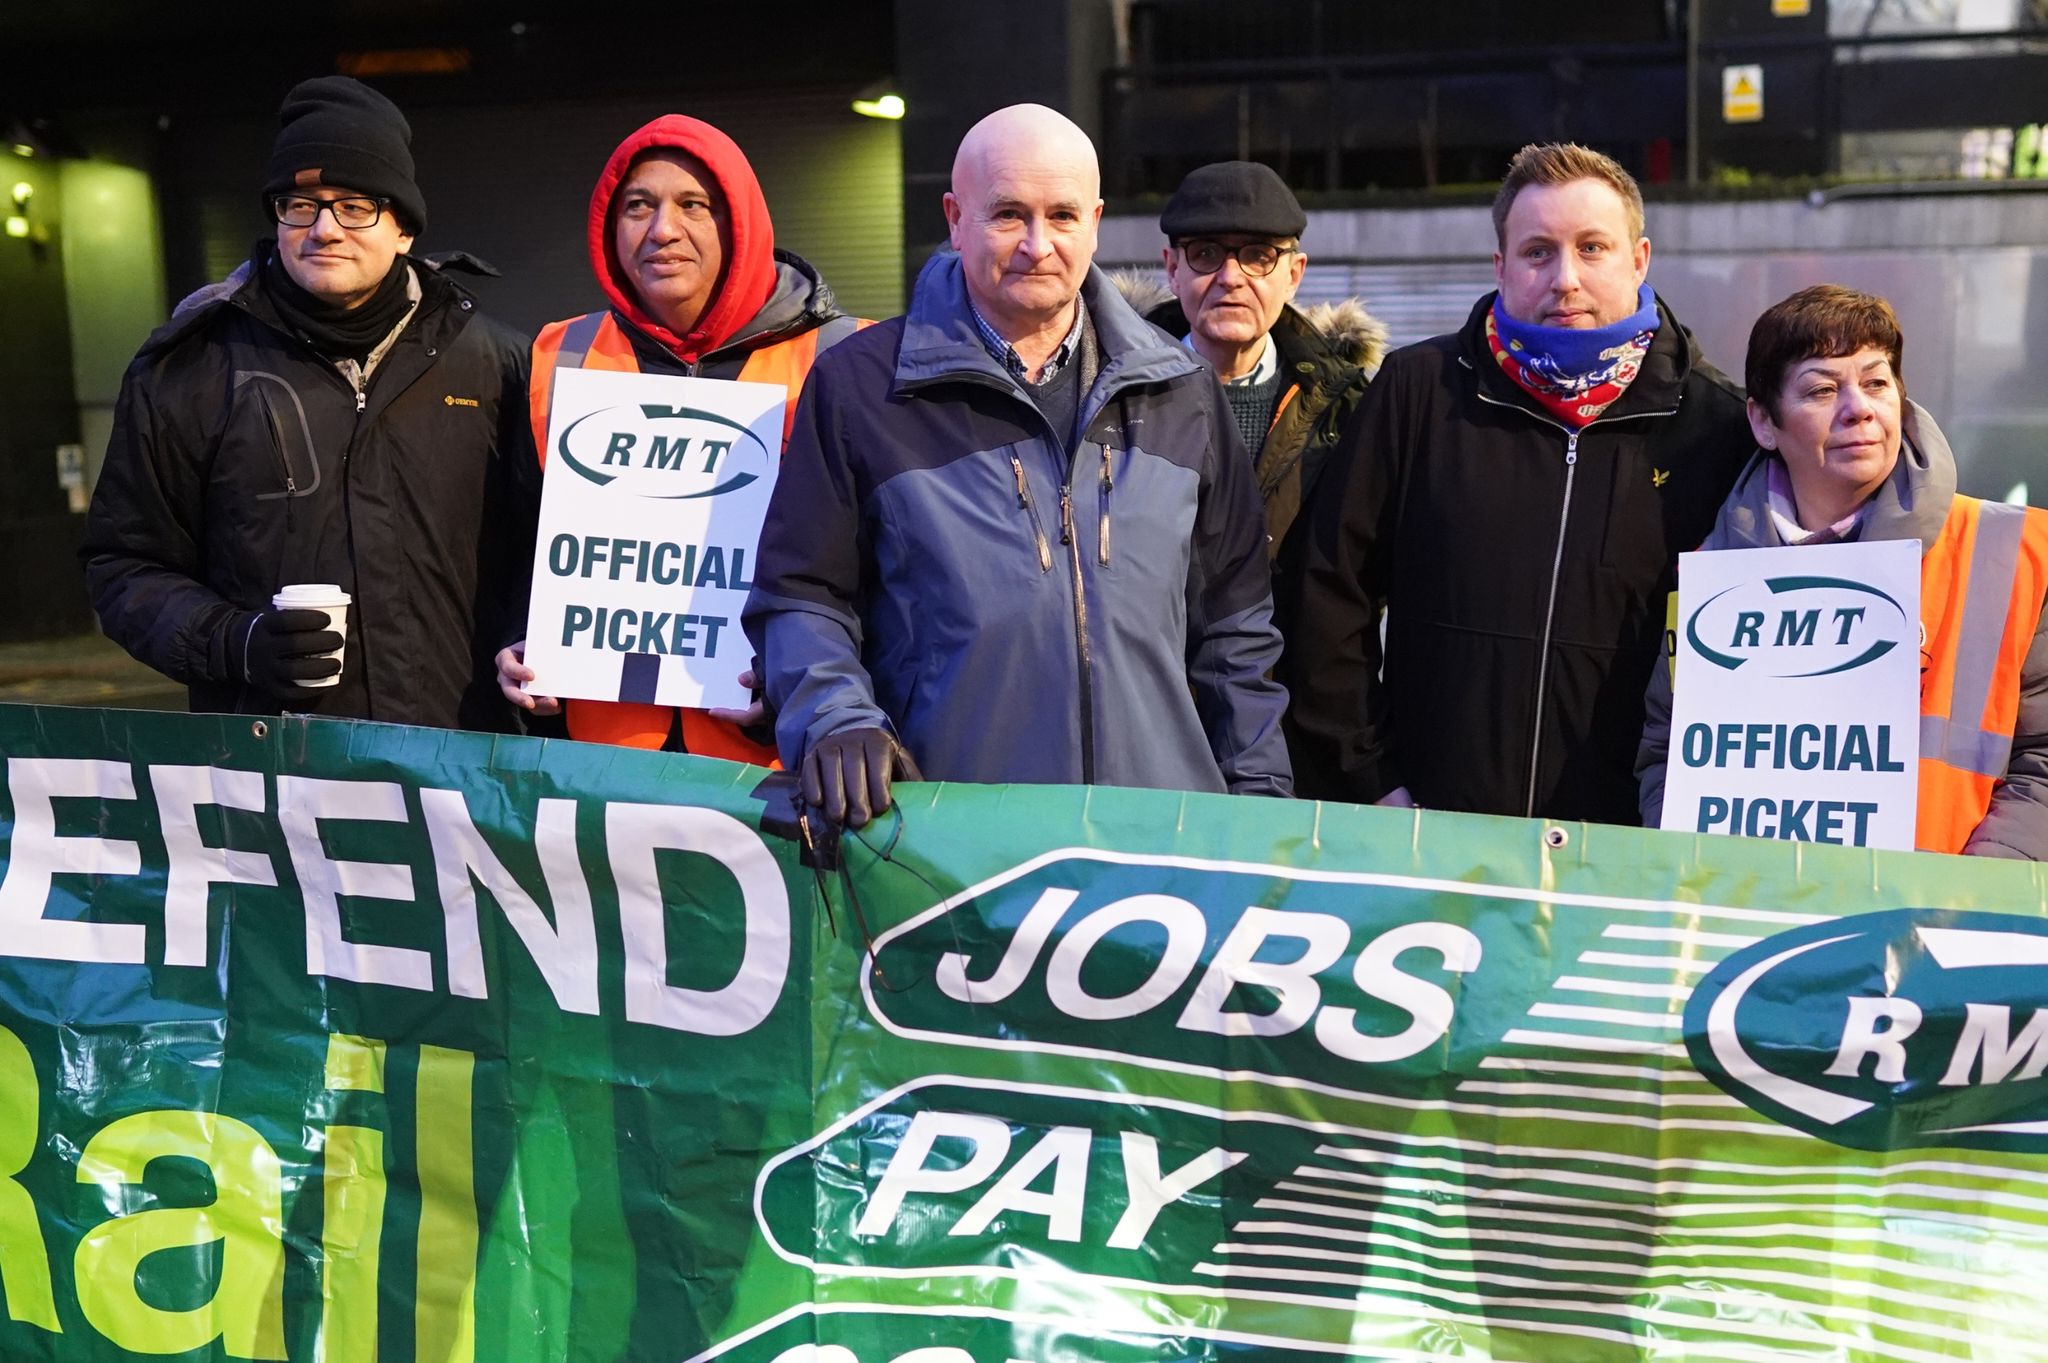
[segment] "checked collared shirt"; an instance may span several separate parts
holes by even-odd
[[[969,302],[970,313],[985,346],[993,357],[1019,382],[1033,388],[1041,388],[1055,381],[1077,354],[1086,314],[1086,304],[1077,298],[1075,320],[1067,335],[1044,366],[1036,381],[1028,377],[1029,370],[1013,345],[1000,335]]]

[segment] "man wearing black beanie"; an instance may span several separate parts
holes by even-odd
[[[404,723],[503,730],[517,722],[495,688],[494,652],[522,633],[539,487],[525,422],[528,340],[480,315],[471,296],[438,265],[411,252],[428,219],[412,163],[410,124],[387,97],[346,76],[301,81],[285,98],[259,198],[275,230],[228,281],[193,294],[145,344],[126,374],[104,468],[91,506],[81,557],[104,631],[141,660],[189,686],[193,710],[278,714],[282,709]],[[323,611],[273,607],[284,586],[328,584],[349,595],[345,636]]]

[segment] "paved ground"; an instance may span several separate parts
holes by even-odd
[[[139,709],[185,709],[186,690],[131,658],[117,646],[96,633],[66,639],[0,645],[0,703],[94,706]]]

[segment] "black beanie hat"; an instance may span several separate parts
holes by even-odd
[[[267,213],[270,198],[316,185],[346,189],[390,200],[404,230],[415,236],[426,226],[424,201],[414,180],[415,168],[410,148],[411,130],[405,117],[388,98],[349,76],[325,76],[302,81],[289,92],[279,109],[280,129],[269,157],[262,192]]]
[[[1307,224],[1306,215],[1291,190],[1270,167],[1256,162],[1231,161],[1208,164],[1189,173],[1163,209],[1159,221],[1162,232],[1171,239],[1214,234],[1239,234],[1280,238],[1300,236]]]

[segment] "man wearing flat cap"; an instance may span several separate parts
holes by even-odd
[[[301,82],[286,97],[259,201],[275,229],[230,280],[195,293],[144,345],[125,375],[105,465],[89,514],[81,556],[104,631],[139,659],[189,687],[192,710],[274,714],[286,710],[414,724],[504,730],[517,722],[496,688],[492,653],[522,630],[539,480],[526,428],[527,340],[484,317],[447,269],[476,266],[457,256],[441,267],[410,251],[427,222],[404,116],[385,96],[338,75]],[[333,586],[348,594],[346,645],[325,611],[272,608],[283,586]]]
[[[1232,416],[1251,456],[1264,509],[1277,612],[1292,600],[1301,552],[1300,510],[1312,501],[1325,462],[1384,350],[1386,329],[1355,297],[1302,310],[1292,305],[1309,263],[1300,242],[1308,220],[1295,196],[1274,170],[1257,162],[1232,161],[1204,165],[1187,176],[1160,214],[1167,295],[1133,298],[1150,321],[1177,336],[1207,363],[1222,383]]]

